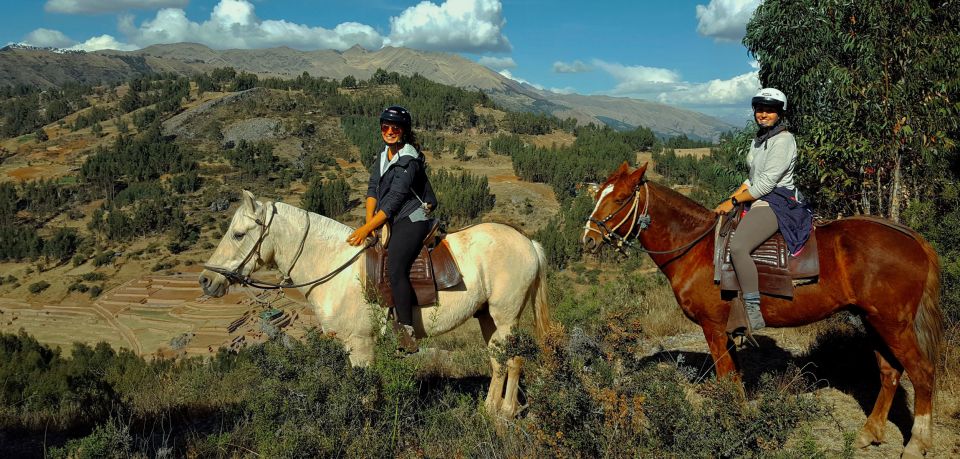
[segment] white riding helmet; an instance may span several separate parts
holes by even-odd
[[[780,112],[785,112],[787,109],[787,96],[781,91],[774,88],[763,88],[752,99],[751,105],[755,109],[758,105],[763,106],[774,107]]]

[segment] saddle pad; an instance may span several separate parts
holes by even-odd
[[[815,229],[811,234],[800,255],[796,257],[790,255],[782,235],[778,232],[754,250],[751,255],[758,269],[760,291],[767,294],[791,298],[793,297],[793,280],[798,279],[807,279],[816,278],[819,274],[819,263]],[[740,288],[732,262],[728,236],[723,246],[722,263],[720,269],[720,286],[722,290],[729,290],[738,291]]]

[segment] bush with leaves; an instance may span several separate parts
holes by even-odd
[[[491,193],[487,177],[474,175],[464,171],[457,173],[442,169],[436,170],[428,169],[429,180],[438,199],[438,208],[434,209],[433,216],[439,219],[459,224],[476,221],[482,214],[492,209],[495,203],[495,196]]]
[[[301,207],[308,211],[333,218],[337,217],[347,211],[350,201],[350,190],[349,185],[344,178],[337,178],[332,180],[326,181],[321,177],[313,177],[301,201]]]

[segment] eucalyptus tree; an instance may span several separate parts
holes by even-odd
[[[897,221],[908,201],[926,199],[947,182],[951,161],[956,169],[956,141],[960,128],[960,1],[956,0],[788,0],[767,0],[759,6],[748,26],[744,43],[759,62],[761,83],[783,90],[791,98],[788,118],[800,142],[802,183],[809,187],[820,212],[829,215],[859,213],[885,215]]]

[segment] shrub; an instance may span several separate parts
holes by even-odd
[[[92,282],[106,280],[107,277],[105,273],[99,272],[91,272],[85,273],[79,277],[84,281]]]
[[[303,196],[301,205],[305,210],[329,217],[336,217],[342,214],[348,209],[350,194],[349,184],[342,178],[336,178],[332,180],[324,181],[319,177],[314,177],[310,182],[308,189]]]
[[[30,284],[28,288],[29,292],[33,294],[37,294],[45,290],[50,287],[49,283],[45,281],[41,281]]]
[[[115,254],[114,252],[106,251],[97,254],[94,258],[94,266],[99,267],[107,264],[112,262]]]
[[[96,426],[92,433],[82,438],[68,441],[64,447],[51,449],[49,456],[56,459],[83,458],[114,458],[131,457],[133,445],[133,438],[128,425],[121,424],[119,420],[111,417],[106,424]]]

